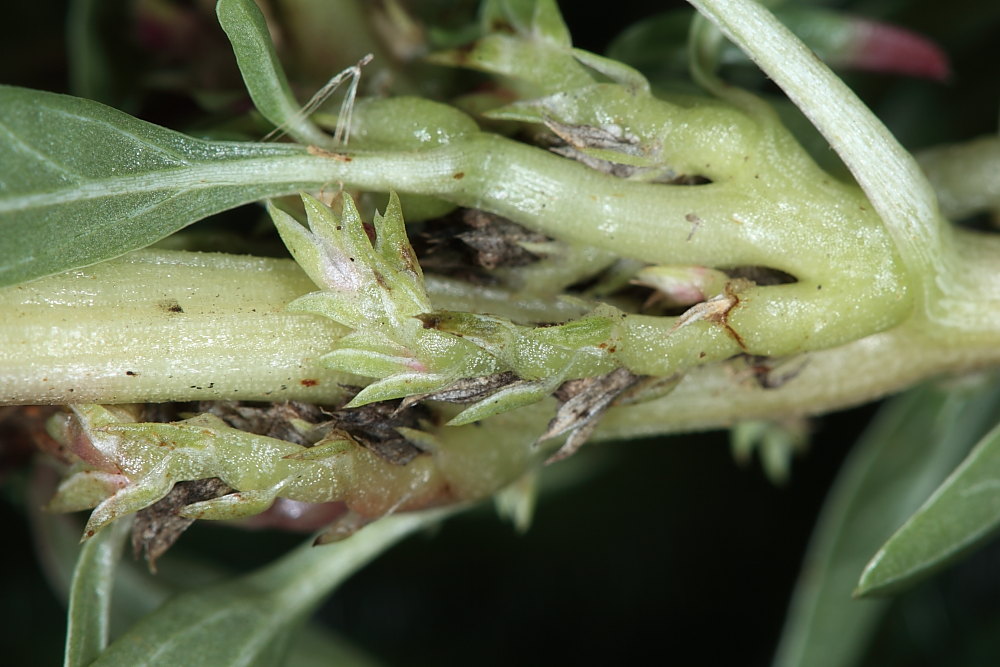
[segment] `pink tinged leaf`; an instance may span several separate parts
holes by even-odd
[[[70,452],[92,467],[105,472],[116,473],[120,472],[113,453],[96,446],[91,437],[77,420],[73,420],[67,427],[66,431],[67,437],[67,446]]]
[[[830,58],[832,63],[867,71],[892,73],[943,81],[950,77],[950,66],[945,52],[929,39],[908,30],[884,23],[860,18],[849,18],[847,24],[849,28],[850,39],[842,52]]]

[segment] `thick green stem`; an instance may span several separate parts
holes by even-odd
[[[366,382],[326,370],[316,361],[343,332],[340,328],[316,316],[284,313],[286,303],[314,287],[292,261],[189,253],[144,251],[92,268],[0,290],[0,305],[7,315],[0,327],[0,395],[9,403],[135,402],[212,399],[341,401],[342,385]],[[975,327],[958,328],[949,340],[930,337],[919,319],[846,345],[801,356],[800,373],[781,388],[765,390],[753,382],[750,371],[740,359],[692,370],[671,396],[650,403],[616,409],[605,419],[605,438],[725,426],[741,419],[818,413],[858,403],[898,390],[925,377],[1000,364],[1000,310],[977,310],[975,305],[999,291],[994,259],[1000,251],[1000,238],[962,233],[959,244],[971,284],[979,286],[956,305],[976,315]],[[524,321],[576,317],[583,309],[551,301],[514,299],[501,289],[487,291],[433,278],[428,284],[435,307],[493,312]],[[552,413],[546,409],[537,414],[539,434]]]
[[[329,183],[343,182],[367,190],[392,190],[441,197],[456,204],[498,213],[552,237],[608,249],[617,255],[655,263],[706,264],[716,266],[752,265],[771,266],[805,278],[833,268],[840,272],[893,252],[877,219],[864,211],[865,201],[831,179],[777,181],[778,166],[767,166],[775,156],[769,149],[745,158],[759,164],[759,170],[745,169],[745,176],[723,183],[692,187],[639,183],[611,177],[545,151],[493,135],[478,134],[441,147],[411,152],[354,152],[325,159],[273,161],[274,171],[301,171],[300,181],[324,175]],[[837,241],[848,229],[864,237]],[[693,218],[701,221],[692,235]],[[288,173],[281,180],[294,180]]]
[[[460,205],[482,209],[508,217],[535,230],[569,242],[590,245],[625,257],[658,264],[700,264],[716,267],[763,266],[781,269],[797,277],[797,285],[760,289],[750,293],[734,317],[733,325],[746,324],[746,348],[719,348],[715,358],[744,350],[758,354],[789,354],[843,343],[899,323],[910,312],[911,296],[889,235],[861,192],[826,177],[791,146],[783,130],[773,129],[746,139],[740,167],[720,182],[695,187],[642,183],[615,178],[538,149],[495,136],[474,133],[434,148],[410,152],[354,152],[342,155],[324,154],[331,179],[343,180],[364,189],[401,191],[440,197]],[[683,336],[657,344],[675,323],[665,320],[640,342],[629,366],[641,373],[668,373],[696,363],[696,358],[669,356]]]
[[[347,330],[322,317],[285,312],[287,304],[316,287],[292,261],[216,254],[142,250],[114,261],[0,290],[0,302],[6,315],[0,325],[0,402],[18,404],[113,403],[240,399],[246,400],[336,402],[345,395],[341,384],[364,385],[368,380],[332,371],[317,362]],[[491,312],[533,321],[578,317],[584,309],[557,300],[521,299],[514,305],[504,290],[477,289],[475,299],[461,283],[431,279],[437,307],[462,311],[485,306]]]

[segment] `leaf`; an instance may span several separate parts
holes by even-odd
[[[862,574],[856,594],[862,596],[893,593],[905,588],[962,555],[995,533],[1000,523],[1000,423],[979,442],[971,453],[915,514],[879,549]]]
[[[216,565],[172,553],[165,557],[170,565],[154,577],[140,561],[131,559],[119,560],[115,569],[113,598],[109,621],[110,636],[114,638],[126,631],[140,618],[160,607],[168,597],[216,582],[228,574]],[[82,549],[94,549],[101,540],[112,536],[113,528],[81,546],[79,542],[81,526],[73,517],[41,511],[42,500],[38,498],[30,520],[37,531],[40,561],[51,575],[57,598],[69,597],[72,576]],[[316,623],[308,623],[294,633],[285,663],[289,667],[317,667],[321,665],[360,667],[374,667],[379,663],[343,637]],[[95,654],[85,661],[87,665],[96,658]],[[74,628],[71,620],[70,631]]]
[[[13,284],[110,259],[155,242],[204,217],[252,201],[321,186],[328,177],[323,172],[321,159],[308,156],[305,148],[293,145],[202,141],[147,123],[93,101],[50,93],[0,85],[0,286]]]
[[[121,520],[108,530],[83,545],[77,560],[70,589],[70,594],[64,665],[70,667],[89,665],[101,654],[107,644],[109,633],[111,600],[116,568],[127,535],[132,524],[132,520]]]
[[[219,0],[216,9],[219,21],[231,43],[244,81],[257,110],[274,125],[285,130],[299,142],[319,146],[332,147],[332,140],[300,112],[300,107],[292,92],[283,69],[279,61],[263,15],[254,0]]]
[[[820,666],[849,666],[857,664],[889,601],[853,599],[851,594],[860,573],[870,555],[902,521],[915,510],[947,474],[1000,408],[1000,383],[972,394],[967,388],[948,391],[932,387],[918,388],[888,402],[865,432],[839,474],[823,508],[801,570],[774,663],[775,667]]]
[[[248,575],[177,596],[143,619],[116,641],[93,663],[95,667],[160,665],[165,666],[280,665],[291,633],[335,586],[390,546],[412,532],[441,520],[454,509],[384,517],[344,541],[320,547],[306,544],[274,563]]]
[[[642,379],[625,368],[618,368],[601,376],[579,379],[571,383],[572,390],[567,393],[556,415],[548,424],[546,431],[538,438],[540,443],[567,432],[571,433],[558,451],[547,459],[548,464],[564,459],[572,455],[587,441],[606,411],[626,392],[633,388]],[[565,387],[560,391],[566,391]]]

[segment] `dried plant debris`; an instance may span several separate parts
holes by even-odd
[[[490,270],[501,267],[510,267],[523,266],[537,261],[540,257],[525,248],[526,244],[542,244],[551,241],[548,237],[530,230],[501,216],[474,209],[465,209],[462,214],[462,220],[471,229],[459,235],[459,239],[477,252],[477,261],[480,266]]]
[[[294,402],[271,404],[258,404],[234,402],[208,402],[201,404],[200,411],[213,413],[235,428],[260,435],[281,439],[305,446],[311,446],[334,430],[343,432],[390,463],[404,465],[424,451],[410,442],[397,431],[397,427],[417,429],[432,417],[428,411],[418,406],[402,405],[400,401],[384,401],[349,409],[332,409],[306,403]],[[352,395],[357,393],[357,388],[351,387]]]
[[[741,278],[737,278],[726,283],[723,292],[706,301],[696,304],[688,309],[679,317],[669,333],[699,321],[706,321],[722,326],[726,332],[737,344],[740,348],[745,350],[746,346],[740,334],[730,326],[728,321],[730,313],[741,303],[739,293],[755,285],[751,281]]]
[[[570,145],[558,145],[548,149],[554,153],[581,163],[593,170],[619,178],[630,179],[648,169],[642,167],[617,163],[587,154]]]
[[[248,432],[284,440],[309,447],[326,434],[331,415],[319,406],[295,401],[282,403],[260,404],[230,401],[200,403],[198,412],[214,414],[233,427]]]
[[[424,400],[430,400],[462,404],[473,403],[487,398],[499,390],[519,380],[518,376],[510,371],[483,376],[462,379],[439,391],[431,393],[416,395],[405,398],[400,405],[400,409],[405,409]]]
[[[625,134],[621,128],[616,132],[590,126],[565,124],[549,118],[544,124],[552,131],[553,135],[542,135],[537,138],[539,143],[548,145],[549,150],[564,157],[577,161],[594,170],[622,179],[631,179],[649,169],[644,167],[612,161],[586,152],[587,149],[605,150],[639,157],[642,153],[637,136]]]
[[[487,272],[499,268],[523,266],[537,261],[543,257],[527,248],[551,242],[548,237],[529,230],[503,217],[473,209],[464,209],[427,225],[422,233],[414,239],[414,246],[424,270],[480,283],[492,281]]]
[[[417,405],[403,407],[399,400],[372,403],[354,408],[329,412],[330,426],[346,432],[357,442],[390,463],[404,466],[425,451],[403,436],[397,429],[423,430],[421,427],[431,421],[431,414],[427,409]]]
[[[570,432],[569,436],[561,448],[548,459],[547,463],[558,461],[574,454],[590,437],[597,425],[601,416],[624,394],[641,380],[642,376],[637,376],[623,367],[601,376],[572,380],[563,384],[554,394],[562,403],[556,415],[550,422],[546,431],[540,438],[540,442]]]
[[[178,482],[166,496],[151,506],[138,512],[132,531],[132,544],[134,556],[144,555],[151,572],[156,573],[156,562],[195,520],[180,516],[180,511],[189,504],[219,497],[233,490],[217,477],[199,480]]]
[[[808,358],[802,358],[797,361],[786,359],[777,359],[769,357],[756,355],[743,355],[742,357],[748,369],[750,378],[762,389],[778,389],[797,377],[803,370],[808,362]]]
[[[586,149],[594,149],[607,150],[631,156],[640,157],[644,155],[638,136],[626,132],[624,128],[614,125],[599,127],[585,125],[565,124],[550,118],[545,120],[545,125],[569,146],[579,150]]]
[[[720,269],[732,279],[743,279],[751,282],[758,286],[772,286],[796,283],[797,279],[792,275],[778,269],[762,266],[737,266]]]
[[[549,150],[564,157],[577,161],[594,170],[619,178],[660,184],[681,185],[698,185],[710,183],[711,180],[700,175],[680,174],[664,165],[644,166],[615,161],[601,157],[588,151],[606,151],[606,157],[616,153],[636,158],[644,157],[644,151],[637,136],[627,133],[623,128],[613,125],[602,128],[584,125],[571,125],[548,119],[544,123],[556,137],[550,137]]]

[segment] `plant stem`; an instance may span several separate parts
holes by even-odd
[[[365,384],[366,380],[329,371],[316,358],[329,350],[344,330],[316,316],[284,313],[285,304],[314,287],[292,261],[194,253],[143,251],[103,264],[0,291],[0,304],[7,316],[0,326],[0,394],[8,403],[110,403],[237,399],[254,400],[301,400],[330,404],[343,398],[342,384]],[[612,410],[605,420],[601,437],[618,437],[727,426],[741,419],[818,413],[860,403],[896,391],[926,377],[1000,364],[1000,309],[977,308],[989,296],[1000,292],[1000,277],[995,274],[995,258],[1000,252],[1000,239],[962,232],[959,245],[971,283],[979,287],[954,303],[956,317],[976,317],[956,328],[947,340],[930,335],[920,318],[849,344],[808,354],[788,362],[788,368],[802,367],[800,373],[778,389],[760,389],[742,358],[691,370],[672,394],[656,401]],[[492,312],[524,321],[577,317],[586,307],[561,305],[555,300],[524,300],[498,289],[486,291],[447,281],[428,281],[435,307]],[[552,412],[538,411],[538,433]]]
[[[230,255],[171,251],[138,251],[117,260],[0,290],[0,302],[7,316],[0,325],[0,403],[41,404],[158,402],[177,400],[301,400],[321,403],[339,401],[345,393],[341,385],[365,385],[366,379],[328,370],[317,362],[347,330],[322,317],[284,312],[289,302],[316,288],[293,261]],[[523,299],[511,304],[507,291],[476,288],[474,300],[468,287],[456,282],[430,279],[439,307],[460,310],[486,306],[490,312],[537,321],[578,317],[585,309],[553,299]]]

